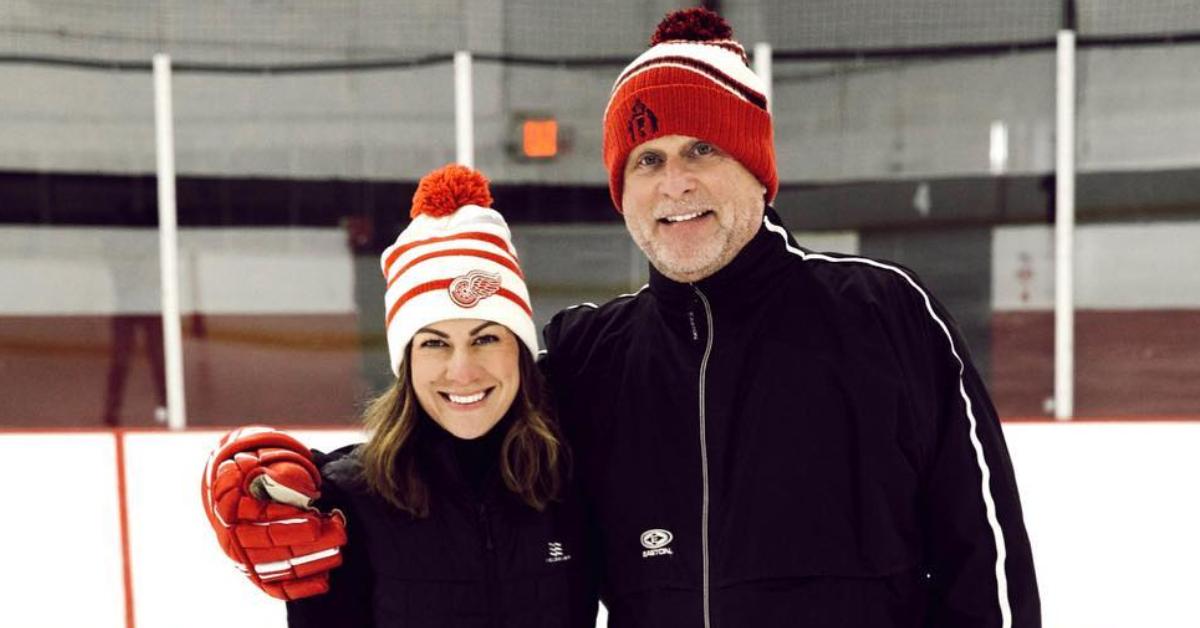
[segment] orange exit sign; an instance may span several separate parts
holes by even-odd
[[[521,135],[522,140],[521,144],[523,156],[530,159],[547,159],[554,158],[559,153],[559,128],[557,120],[552,118],[531,118],[523,120],[522,124]]]

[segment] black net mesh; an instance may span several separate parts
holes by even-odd
[[[150,424],[162,399],[159,350],[152,341],[158,305],[151,54],[168,51],[176,64],[174,97],[189,400],[196,422],[285,417],[302,422],[351,421],[355,399],[388,383],[377,255],[404,224],[415,181],[424,172],[455,159],[453,51],[476,52],[473,78],[476,163],[496,184],[498,201],[513,217],[540,324],[560,307],[638,288],[647,268],[611,210],[601,158],[601,116],[616,73],[642,49],[660,16],[687,2],[484,1],[386,3],[373,0],[220,2],[19,0],[0,3],[0,236],[13,253],[0,268],[9,296],[0,312],[0,396],[8,400],[0,422]],[[920,272],[957,318],[1005,416],[1045,416],[1053,387],[1053,252],[1055,121],[1055,34],[1064,22],[1062,1],[728,1],[717,3],[747,48],[766,41],[774,48],[774,113],[781,192],[777,205],[804,244],[898,260]],[[1194,267],[1200,104],[1200,14],[1191,0],[1077,2],[1078,51],[1079,408],[1082,415],[1156,415],[1200,412],[1185,383],[1200,375],[1200,341],[1194,337],[1200,292],[1188,273],[1160,269]],[[559,154],[545,161],[521,155],[519,124],[538,117],[557,120]]]
[[[750,33],[744,25],[739,27],[740,37],[752,36],[771,42],[778,49],[867,48],[888,48],[1002,41],[1021,41],[1051,37],[1060,25],[1060,3],[1043,0],[1018,0],[1010,2],[993,2],[989,0],[962,0],[951,2],[938,2],[927,0],[901,0],[892,2],[819,0],[815,2],[792,3],[782,2],[755,4],[735,9],[740,13],[758,13],[756,32]],[[730,3],[733,10],[739,3]]]
[[[1120,36],[1180,34],[1200,32],[1200,8],[1193,0],[1147,0],[1135,2],[1123,2],[1119,0],[1085,0],[1078,3],[1077,13],[1079,33],[1084,36]]]
[[[145,59],[157,52],[167,52],[183,62],[214,62],[258,64],[337,61],[385,56],[416,55],[461,48],[466,42],[466,30],[460,6],[455,3],[394,3],[340,0],[287,2],[219,2],[143,1],[137,2],[60,0],[53,2],[6,2],[0,10],[0,52],[109,59]]]

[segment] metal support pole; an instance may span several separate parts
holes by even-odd
[[[456,142],[457,146],[456,157],[458,164],[474,168],[474,139],[473,116],[472,71],[472,54],[467,51],[459,51],[454,54]]]
[[[157,170],[162,312],[167,402],[167,424],[172,431],[186,428],[186,408],[184,392],[179,288],[177,232],[171,79],[171,62],[168,55],[160,53],[153,56]]]
[[[1057,39],[1057,84],[1055,240],[1056,244],[1055,265],[1055,360],[1054,405],[1055,419],[1068,420],[1074,416],[1074,318],[1073,277],[1074,273],[1073,240],[1075,221],[1075,35],[1073,30],[1060,30]]]
[[[768,106],[768,112],[771,112],[773,105],[773,97],[772,49],[771,45],[765,42],[761,42],[754,45],[753,65],[755,74],[760,78],[764,85],[764,93]]]

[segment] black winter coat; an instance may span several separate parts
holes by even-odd
[[[592,516],[602,558],[601,594],[614,628],[684,626],[711,628],[830,627],[1030,628],[1041,624],[1034,569],[1010,461],[994,408],[950,317],[909,270],[865,258],[816,254],[800,249],[770,207],[759,232],[728,266],[694,285],[675,283],[652,269],[648,287],[600,306],[582,306],[560,312],[546,328],[544,368],[555,391],[576,456],[578,477]]]
[[[350,446],[317,458],[324,482],[318,506],[323,512],[337,507],[346,514],[348,542],[343,549],[343,565],[333,570],[328,594],[287,603],[290,628],[427,627],[593,628],[597,609],[591,572],[582,536],[583,524],[577,502],[569,495],[540,513],[525,504],[503,486],[494,470],[486,477],[478,494],[466,481],[455,457],[451,440],[441,429],[418,428],[419,460],[431,494],[429,517],[416,519],[366,490],[358,476],[361,465]]]

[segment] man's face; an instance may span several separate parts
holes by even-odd
[[[715,145],[693,137],[671,135],[654,139],[636,147],[630,154],[625,165],[622,203],[626,225],[632,237],[658,271],[675,281],[693,283],[711,275],[728,264],[756,233],[763,218],[765,188],[746,168]]]

